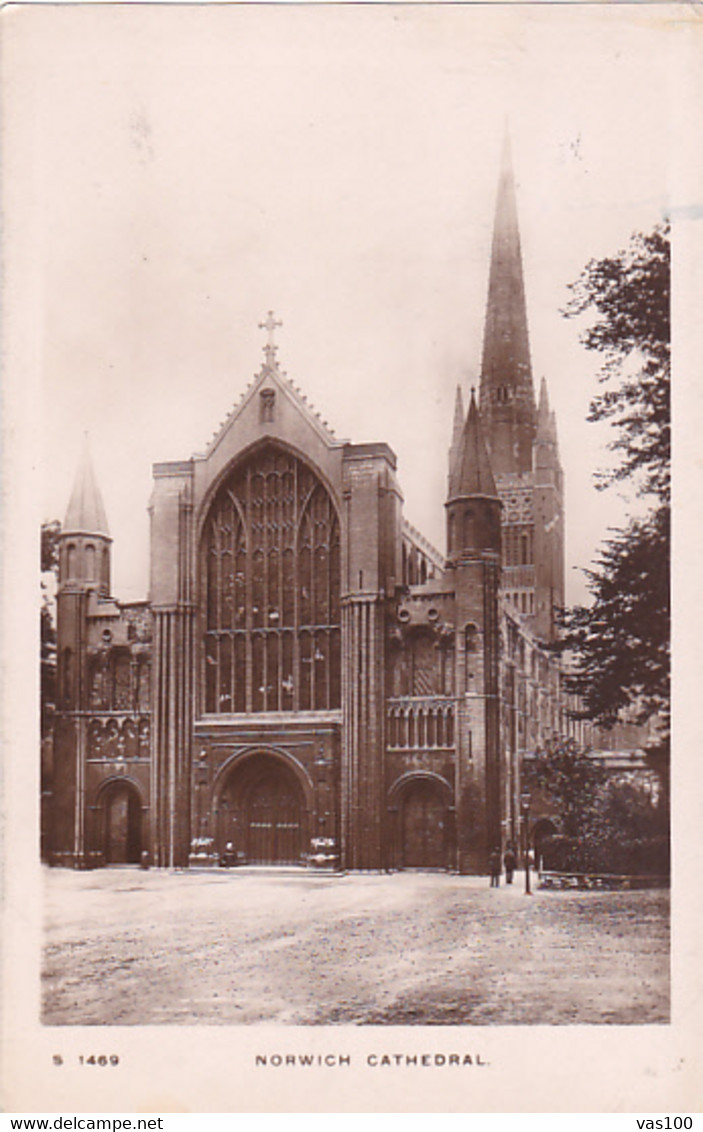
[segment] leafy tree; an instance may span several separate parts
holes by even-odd
[[[43,737],[50,728],[55,708],[56,682],[56,633],[53,601],[46,581],[42,578],[42,602],[40,614],[40,656],[41,664],[40,687],[41,717],[41,733]],[[42,523],[41,534],[41,561],[40,565],[42,576],[52,572],[57,577],[58,571],[58,557],[61,526],[58,521]]]
[[[635,780],[612,778],[605,781],[598,792],[595,807],[594,833],[602,839],[616,840],[624,845],[666,835],[667,827],[661,807],[651,793]]]
[[[524,783],[530,791],[541,790],[555,806],[560,818],[560,831],[567,837],[583,837],[593,825],[595,817],[595,805],[598,789],[603,781],[603,772],[600,766],[577,746],[573,739],[550,742],[524,765]]]
[[[576,606],[565,614],[562,621],[567,630],[565,642],[576,654],[576,667],[566,678],[569,689],[578,694],[580,707],[572,713],[580,718],[594,719],[603,726],[611,726],[626,712],[629,720],[643,725],[654,715],[667,713],[669,696],[669,508],[660,506],[645,519],[635,520],[605,543],[594,569],[586,571],[589,587],[596,601],[590,607]]]
[[[592,604],[563,611],[561,621],[563,633],[559,648],[571,652],[574,667],[566,679],[567,688],[579,695],[579,708],[572,714],[606,727],[625,717],[641,724],[655,718],[659,724],[658,739],[650,750],[658,770],[664,774],[668,761],[668,736],[670,661],[670,328],[670,247],[668,223],[663,223],[647,235],[635,234],[628,248],[611,258],[590,261],[579,280],[570,286],[571,296],[564,313],[569,318],[589,313],[595,319],[582,336],[584,346],[603,355],[599,379],[604,388],[590,403],[589,421],[609,420],[616,434],[609,447],[620,456],[616,467],[596,480],[600,489],[627,480],[649,508],[644,517],[631,520],[624,529],[612,531],[592,569],[586,571]]]
[[[610,420],[619,432],[609,447],[622,456],[620,465],[600,479],[600,486],[635,478],[640,494],[650,493],[667,502],[669,497],[670,453],[670,234],[668,222],[657,226],[650,235],[634,234],[628,248],[612,258],[590,261],[579,280],[570,285],[571,298],[563,314],[570,318],[594,311],[597,319],[581,336],[584,346],[605,356],[598,378],[606,388],[591,402],[589,421]]]
[[[625,778],[611,775],[586,752],[581,751],[572,739],[550,743],[525,764],[524,781],[529,790],[544,794],[557,812],[559,832],[542,842],[543,859],[547,868],[559,871],[666,875],[669,867],[668,823],[667,807],[653,797],[646,784],[633,777]]]
[[[61,525],[58,520],[42,523],[41,532],[41,573],[53,572],[56,576],[58,572],[59,552],[59,544],[61,533]]]

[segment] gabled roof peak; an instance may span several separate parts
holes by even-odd
[[[231,410],[215,432],[206,449],[206,457],[213,452],[231,425],[259,390],[265,388],[267,384],[278,388],[284,395],[294,402],[313,428],[327,444],[339,445],[344,442],[338,439],[327,422],[308,400],[305,394],[294,384],[285,371],[280,368],[277,354],[278,348],[273,339],[274,330],[282,325],[281,321],[275,319],[273,311],[269,311],[266,320],[258,326],[267,331],[268,338],[264,346],[264,359],[258,372],[251,380]]]

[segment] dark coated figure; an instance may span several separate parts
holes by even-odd
[[[513,876],[516,866],[516,856],[512,844],[508,844],[503,860],[506,877],[506,884],[512,884]]]

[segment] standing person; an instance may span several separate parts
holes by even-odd
[[[500,883],[501,865],[501,857],[500,848],[496,847],[491,854],[489,858],[490,887],[499,887]]]
[[[507,847],[503,862],[504,864],[506,876],[506,884],[512,884],[514,871],[516,866],[516,856],[512,845],[510,842]]]

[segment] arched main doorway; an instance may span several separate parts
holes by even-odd
[[[230,842],[240,861],[250,864],[273,865],[296,865],[302,863],[303,855],[308,847],[307,810],[303,791],[295,771],[280,758],[271,754],[261,753],[250,756],[233,768],[228,775],[219,800],[219,850],[221,854]]]
[[[409,780],[402,790],[399,807],[399,847],[400,867],[406,869],[445,869],[449,867],[450,845],[449,813],[445,789],[440,782],[430,777],[418,777]]]
[[[101,800],[101,808],[103,812],[103,851],[105,864],[136,864],[140,861],[142,849],[142,809],[141,800],[137,787],[126,781],[118,781],[108,785],[104,791]]]

